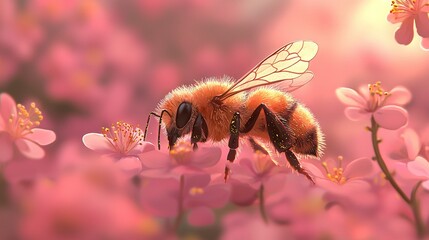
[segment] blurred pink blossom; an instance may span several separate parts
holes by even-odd
[[[111,189],[100,188],[101,185],[88,184],[88,181],[99,182],[105,180],[96,175],[84,177],[71,174],[62,177],[55,182],[46,179],[42,179],[38,181],[33,194],[27,197],[24,201],[26,207],[23,212],[25,215],[21,218],[20,234],[23,239],[101,239],[105,238],[112,239],[150,239],[158,234],[160,230],[158,223],[148,215],[141,212],[135,204],[125,195],[119,194]]]
[[[352,89],[343,87],[336,90],[336,95],[341,102],[346,105],[345,114],[348,118],[355,121],[362,120],[369,120],[372,115],[376,121],[381,127],[392,130],[397,129],[405,125],[408,120],[408,114],[406,110],[400,106],[407,104],[411,99],[411,93],[405,88],[400,86],[393,88],[389,93],[383,90],[380,82],[373,84],[369,84],[367,88],[363,87],[359,87],[359,93]]]
[[[420,156],[418,156],[415,160],[407,163],[408,170],[413,174],[417,176],[425,178],[422,184],[422,185],[425,189],[429,190],[429,162],[424,158]]]
[[[47,145],[55,141],[56,137],[55,133],[53,131],[40,128],[37,128],[43,119],[42,112],[37,108],[35,103],[31,103],[28,109],[24,106],[20,104],[16,104],[13,98],[6,93],[0,93],[0,149],[2,154],[0,156],[0,162],[5,162],[12,159],[14,150],[13,145],[14,144],[24,156],[34,159],[44,158],[45,152],[40,146]]]
[[[111,128],[102,127],[102,133],[89,133],[84,135],[82,139],[85,146],[90,149],[100,153],[104,156],[118,162],[119,167],[131,174],[135,174],[141,171],[142,167],[142,164],[139,158],[139,154],[154,150],[154,146],[151,143],[143,141],[143,131],[139,128],[119,120],[116,124],[112,124]]]
[[[397,42],[401,44],[408,45],[412,40],[414,36],[414,21],[415,23],[418,35],[424,38],[429,38],[429,20],[428,16],[429,10],[429,0],[392,0],[392,8],[388,16],[388,20],[392,23],[401,23],[401,25],[398,29],[395,34],[395,38]]]
[[[222,153],[220,148],[216,147],[200,147],[198,150],[194,151],[189,141],[179,141],[172,150],[170,150],[169,154],[159,151],[152,151],[145,153],[139,155],[143,164],[144,168],[141,174],[142,176],[159,178],[172,177],[178,178],[181,175],[189,173],[204,173],[203,168],[213,167],[220,159]]]
[[[422,48],[427,51],[429,51],[429,38],[423,38],[421,44]]]
[[[212,209],[223,207],[229,201],[229,186],[223,183],[219,184],[210,184],[210,175],[206,174],[197,174],[193,175],[186,175],[183,179],[183,187],[179,180],[173,178],[159,179],[146,179],[141,191],[141,202],[144,209],[153,215],[165,217],[175,217],[188,211],[188,221],[191,225],[198,226],[208,225],[214,223],[215,217]]]
[[[373,174],[373,164],[371,160],[367,158],[359,158],[352,161],[345,165],[343,159],[341,156],[336,159],[330,158],[326,161],[321,162],[325,172],[324,174],[318,167],[308,163],[305,164],[307,168],[315,177],[316,185],[321,187],[326,190],[337,195],[351,197],[358,192],[369,191],[370,185],[365,179]]]

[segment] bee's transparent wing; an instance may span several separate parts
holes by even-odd
[[[289,44],[279,49],[265,59],[248,73],[232,85],[228,90],[217,97],[221,101],[240,92],[247,91],[254,88],[269,85],[280,83],[282,84],[281,88],[289,92],[296,90],[310,81],[313,77],[313,73],[307,70],[309,65],[309,61],[313,59],[316,54],[318,49],[318,45],[311,41],[298,41]]]

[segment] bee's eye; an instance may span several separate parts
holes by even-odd
[[[176,116],[176,125],[178,128],[182,128],[187,124],[191,117],[192,109],[192,108],[191,104],[187,102],[184,102],[179,105]]]

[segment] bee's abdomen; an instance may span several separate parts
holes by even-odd
[[[310,155],[318,157],[321,155],[323,146],[323,136],[318,123],[310,111],[305,107],[301,104],[297,104],[297,106],[291,114],[288,122],[294,134],[295,138],[295,142],[292,149],[296,153],[306,155]]]

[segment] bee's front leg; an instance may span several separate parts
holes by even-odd
[[[236,149],[238,148],[239,144],[239,138],[240,118],[240,114],[241,113],[238,112],[234,113],[234,114],[230,124],[230,137],[229,141],[228,146],[230,149],[227,156],[227,160],[232,163],[235,159],[236,155]],[[225,167],[225,171],[224,180],[226,181],[230,173],[230,169],[227,164]]]
[[[195,151],[198,147],[197,143],[200,142],[204,142],[207,140],[208,134],[208,127],[204,119],[201,114],[198,114],[198,115],[193,125],[191,137],[191,143],[193,146],[193,148]]]

